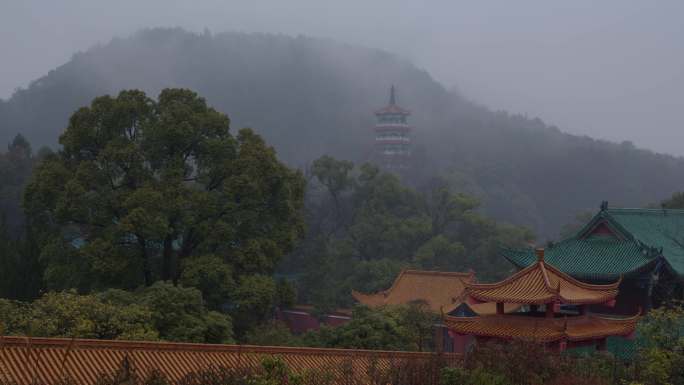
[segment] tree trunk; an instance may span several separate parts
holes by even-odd
[[[149,262],[149,258],[146,245],[146,242],[144,238],[138,235],[135,236],[138,238],[138,243],[141,249],[141,253],[143,260],[143,272],[144,282],[145,286],[150,286],[152,283],[152,275],[151,268]]]
[[[170,234],[165,237],[163,244],[162,279],[166,281],[175,279],[174,270],[175,272],[174,260],[173,241],[174,237]]]
[[[183,237],[183,241],[178,254],[177,258],[174,262],[173,274],[171,278],[175,285],[180,277],[181,271],[178,267],[181,261],[189,257],[192,253],[196,245],[197,241],[193,230],[192,228],[187,231]]]

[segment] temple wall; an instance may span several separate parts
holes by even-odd
[[[334,327],[342,325],[350,321],[351,317],[342,315],[330,314],[319,317],[312,315],[310,312],[298,309],[285,309],[283,310],[278,310],[276,314],[276,319],[284,323],[290,330],[294,334],[301,334],[306,332],[320,329],[323,324]]]

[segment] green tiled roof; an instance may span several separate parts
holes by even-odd
[[[585,239],[579,239],[571,238],[546,248],[544,257],[545,261],[562,271],[580,280],[601,281],[613,282],[621,276],[630,276],[645,270],[657,263],[657,256],[634,240],[624,241],[611,237],[593,236]],[[523,250],[504,250],[503,255],[517,267],[522,268],[529,266],[537,260],[533,249],[525,249]]]
[[[662,248],[662,254],[674,270],[680,275],[684,275],[684,210],[658,209],[607,209],[598,214],[616,223],[626,231],[633,238],[648,246],[658,249]]]
[[[628,276],[642,272],[652,268],[664,258],[666,264],[680,276],[684,276],[684,210],[660,209],[625,209],[604,207],[576,236],[567,239],[546,249],[545,260],[561,270],[579,279],[600,280],[616,280],[620,275]],[[524,268],[533,263],[536,258],[532,249],[523,250],[504,250],[503,255],[517,267]],[[591,231],[600,223],[604,223],[618,236],[604,235],[592,235]]]

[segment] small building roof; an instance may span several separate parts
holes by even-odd
[[[617,296],[620,280],[610,284],[602,285],[587,284],[576,279],[546,263],[544,259],[544,250],[537,250],[539,257],[535,263],[498,283],[482,284],[470,282],[466,283],[466,294],[471,298],[480,302],[493,302],[527,304],[544,304],[553,302],[569,304],[599,304],[609,302]]]
[[[473,317],[445,317],[444,321],[451,331],[459,334],[510,339],[525,339],[543,343],[554,342],[563,340],[568,341],[583,341],[602,338],[610,336],[628,336],[634,332],[639,317],[621,318],[611,318],[593,315],[589,315],[566,318],[551,318],[504,314]]]
[[[666,266],[680,276],[684,275],[684,210],[658,209],[610,208],[604,201],[599,212],[574,236],[564,240],[547,248],[547,260],[563,271],[577,278],[599,281],[613,280],[622,275],[626,277],[637,275],[661,266]],[[531,265],[535,259],[532,249],[503,250],[504,257],[520,268]]]
[[[401,305],[416,301],[425,301],[432,311],[438,312],[443,311],[447,312],[460,305],[466,282],[474,281],[474,273],[449,272],[410,270],[403,270],[397,277],[389,289],[374,294],[366,294],[356,291],[352,291],[352,296],[359,302],[370,307],[378,307],[386,305]]]
[[[366,294],[353,290],[351,295],[361,304],[374,308],[389,305],[401,305],[416,301],[425,301],[431,310],[437,313],[443,312],[447,314],[463,303],[466,284],[475,281],[474,271],[468,273],[413,270],[403,270],[397,277],[389,289],[374,294]],[[496,314],[496,304],[492,303],[470,304],[470,308],[479,314]],[[520,306],[510,305],[505,308],[506,313],[517,310]]]

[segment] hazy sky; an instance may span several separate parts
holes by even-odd
[[[466,96],[491,107],[540,117],[568,132],[620,141],[629,139],[639,146],[684,156],[684,0],[575,0],[569,1],[479,0],[465,1],[341,0],[257,0],[243,1],[221,0],[80,0],[0,0],[0,98],[8,98],[16,87],[25,87],[29,82],[68,60],[75,51],[84,50],[98,42],[106,42],[114,36],[126,36],[142,27],[179,26],[192,30],[268,32],[329,37],[345,42],[386,49],[401,55],[427,70],[447,87],[456,87]]]

